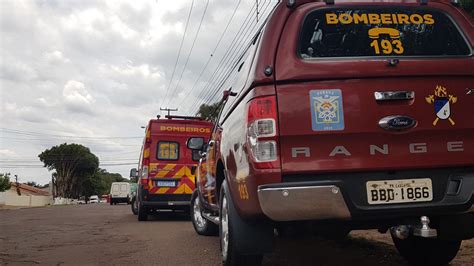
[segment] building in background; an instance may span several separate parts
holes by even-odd
[[[10,189],[4,192],[0,192],[0,205],[11,206],[28,207],[32,207],[45,206],[50,204],[52,200],[52,196],[49,190],[45,189],[41,189],[31,186],[24,184],[13,182],[12,181]]]

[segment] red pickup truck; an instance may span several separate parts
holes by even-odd
[[[197,170],[197,188],[192,197],[193,225],[200,235],[220,234],[223,263],[227,265],[261,261],[262,254],[272,251],[274,229],[290,224],[308,223],[325,230],[326,234],[343,235],[354,229],[377,229],[382,232],[390,231],[394,242],[401,255],[411,263],[420,264],[448,263],[457,255],[461,241],[474,237],[474,22],[454,1],[341,1],[284,0],[278,4],[234,69],[234,77],[225,84],[226,92],[212,136]]]

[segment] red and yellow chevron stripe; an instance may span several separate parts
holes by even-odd
[[[150,174],[149,185],[151,194],[192,194],[195,188],[195,176],[190,172],[191,165],[164,164],[156,164],[150,163]],[[156,187],[154,179],[157,178],[163,178],[178,179],[178,185],[172,188],[166,187]]]

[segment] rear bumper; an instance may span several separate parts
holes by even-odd
[[[190,206],[191,194],[151,194],[148,190],[143,188],[143,186],[139,186],[139,200],[143,206],[152,207],[158,209],[186,209]]]
[[[112,195],[111,200],[114,202],[127,202],[128,204],[129,200],[129,197],[113,197]]]
[[[294,180],[298,182],[287,182],[258,186],[258,197],[262,211],[266,216],[275,221],[334,220],[350,220],[355,221],[389,219],[394,219],[424,215],[432,216],[458,214],[469,212],[474,212],[474,172],[455,173],[438,169],[432,178],[435,197],[431,202],[408,203],[400,204],[368,205],[364,182],[371,180],[397,179],[401,176],[424,176],[410,170],[408,174],[404,173],[396,174],[390,177],[363,173],[364,178],[357,179],[357,174],[351,174],[347,176],[341,175],[334,179],[313,181],[306,181],[302,178],[290,177],[282,180]],[[460,186],[453,194],[450,186],[452,180],[459,181]],[[440,174],[449,177],[441,178]]]
[[[145,201],[141,203],[144,204],[142,205],[149,207],[166,208],[170,208],[183,206],[184,207],[189,207],[190,203],[189,201]]]
[[[312,186],[292,187],[283,185],[279,187],[258,188],[258,195],[262,211],[271,219],[275,221],[319,220],[324,219],[350,219],[351,215],[338,186]]]

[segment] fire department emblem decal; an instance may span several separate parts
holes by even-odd
[[[435,120],[433,122],[433,126],[436,126],[440,120],[447,120],[452,124],[450,125],[455,125],[455,121],[451,117],[451,104],[455,104],[457,101],[457,97],[453,95],[449,94],[446,88],[441,86],[436,86],[436,89],[434,91],[434,95],[430,95],[424,99],[429,103],[434,105],[434,109],[436,116]]]
[[[341,90],[337,89],[332,89],[330,90],[314,90],[310,91],[311,106],[312,118],[312,127],[314,131],[344,130],[344,122],[342,100],[342,95]]]

